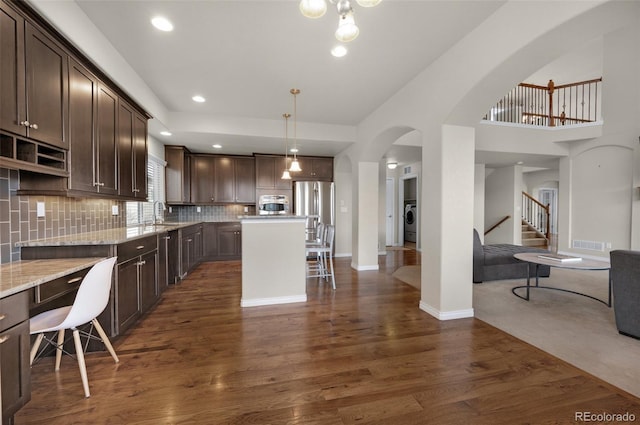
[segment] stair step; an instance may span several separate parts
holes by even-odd
[[[523,238],[522,241],[522,245],[525,246],[531,246],[546,247],[547,245],[547,240],[543,238]]]
[[[522,238],[525,239],[533,239],[537,237],[537,232],[535,231],[523,231],[522,234]]]

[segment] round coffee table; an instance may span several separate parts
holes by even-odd
[[[588,259],[584,259],[568,261],[560,261],[543,257],[552,254],[538,253],[520,253],[514,254],[514,258],[528,263],[529,268],[535,265],[536,269],[535,276],[535,286],[530,286],[530,271],[527,275],[527,284],[512,288],[512,293],[520,298],[528,301],[530,296],[530,289],[535,288],[548,289],[572,293],[593,299],[611,307],[612,287],[610,275],[608,281],[608,300],[605,301],[587,294],[582,293],[566,289],[539,285],[539,266],[544,265],[557,268],[584,270],[610,270],[610,263],[608,262]],[[526,296],[519,295],[516,290],[522,288],[526,288]]]

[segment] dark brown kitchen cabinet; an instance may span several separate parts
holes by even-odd
[[[1,58],[0,75],[2,94],[0,113],[0,124],[2,129],[42,142],[55,146],[66,148],[68,144],[67,135],[68,99],[68,55],[61,46],[26,20],[6,3],[2,2],[0,20]]]
[[[291,173],[293,180],[310,180],[329,181],[333,181],[333,158],[329,157],[298,157],[298,158],[302,171]]]
[[[2,423],[11,424],[14,414],[30,400],[30,372],[29,355],[30,347],[28,297],[28,291],[23,291],[5,298],[0,299],[0,310],[3,318],[0,322],[0,387],[2,415]]]
[[[220,203],[255,203],[255,163],[253,157],[215,157],[214,182],[215,198],[215,202]]]
[[[182,228],[180,237],[181,243],[181,268],[180,277],[183,278],[201,262],[203,254],[203,227],[201,223],[196,225]]]
[[[68,56],[62,48],[50,38],[27,22],[25,26],[26,100],[27,105],[24,125],[27,130],[27,137],[61,147],[67,147],[66,127],[67,111],[67,94]]]
[[[256,183],[256,189],[272,189],[291,190],[291,180],[282,179],[281,176],[286,167],[285,164],[285,156],[277,156],[255,155]],[[290,161],[286,164],[289,165]]]
[[[95,183],[98,193],[102,194],[115,195],[118,193],[118,163],[117,150],[118,146],[117,131],[118,97],[112,91],[102,84],[98,84],[97,109],[97,124],[94,142],[96,146],[94,155],[95,167]]]
[[[180,250],[179,231],[177,230],[173,230],[168,232],[167,247],[167,284],[173,284],[177,283],[180,279],[179,270],[179,264],[180,260],[179,255]]]
[[[212,260],[216,259],[218,250],[217,243],[217,238],[216,234],[217,228],[218,223],[211,222],[207,222],[203,224],[203,260]]]
[[[165,160],[167,163],[165,169],[166,202],[170,204],[191,204],[191,169],[190,152],[185,148],[181,146],[165,146]]]
[[[69,70],[69,105],[70,127],[70,161],[73,165],[69,180],[69,189],[87,192],[96,192],[94,173],[95,169],[94,156],[95,148],[93,138],[97,120],[97,105],[98,79],[84,67],[75,61],[71,59]]]
[[[69,77],[70,85],[70,116],[73,120],[70,126],[70,167],[69,190],[97,194],[114,195],[118,194],[117,135],[117,109],[118,98],[112,91],[102,84],[85,68],[75,61],[71,61]]]
[[[147,237],[133,240],[117,246],[118,262],[116,269],[115,302],[115,333],[119,335],[136,322],[140,315],[146,312],[159,299],[157,268],[157,257],[158,253],[157,246],[157,234]]]
[[[27,127],[20,123],[26,120],[26,102],[25,98],[26,92],[24,53],[24,19],[15,11],[3,2],[0,2],[0,50],[0,94],[0,128],[13,133],[26,136]]]
[[[242,251],[241,242],[241,223],[230,222],[228,223],[217,223],[216,229],[217,259],[226,260],[240,259]]]
[[[214,184],[214,171],[216,168],[216,157],[209,155],[191,155],[191,201],[196,204],[211,204],[216,202],[216,188]]]
[[[253,157],[234,157],[234,177],[235,203],[255,203],[256,200],[255,195],[256,180],[255,182],[255,161]]]
[[[143,200],[147,199],[146,172],[147,142],[146,144],[147,124],[146,119],[139,114],[131,105],[120,99],[118,106],[118,144],[119,166],[119,194],[125,197]]]

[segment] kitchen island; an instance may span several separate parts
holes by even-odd
[[[297,216],[262,216],[241,216],[242,234],[242,291],[241,306],[245,307],[300,302],[307,301],[306,288],[305,249],[305,230],[306,218]]]

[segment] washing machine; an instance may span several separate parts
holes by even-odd
[[[417,237],[416,233],[417,229],[417,210],[415,204],[406,204],[405,207],[404,220],[405,218],[404,229],[404,240],[411,242],[417,242]]]

